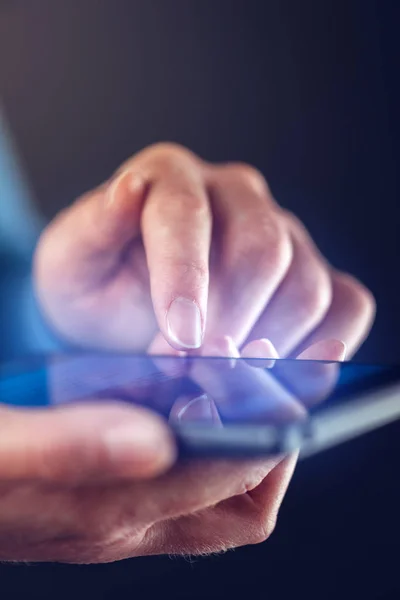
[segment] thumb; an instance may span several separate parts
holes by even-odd
[[[121,402],[95,404],[90,402],[80,405],[38,409],[20,409],[0,407],[0,481],[35,479],[62,484],[75,485],[101,480],[131,478],[150,478],[166,470],[175,460],[175,448],[172,436],[166,423],[157,415],[140,407],[132,407]]]

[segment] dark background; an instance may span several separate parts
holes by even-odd
[[[336,266],[354,273],[370,287],[378,300],[378,315],[375,328],[358,356],[361,360],[400,361],[400,304],[396,293],[400,252],[399,224],[400,95],[397,82],[400,70],[399,2],[386,0],[278,0],[274,1],[204,0],[40,0],[29,2],[7,0],[0,3],[0,94],[40,208],[49,218],[79,194],[108,177],[123,160],[146,145],[165,139],[185,144],[208,160],[244,160],[263,170],[277,199],[303,219],[322,250]],[[97,598],[171,598],[230,597],[234,594],[272,598],[346,598],[399,599],[400,536],[399,425],[394,425],[299,465],[272,539],[262,546],[245,548],[222,556],[188,561],[168,558],[140,559],[103,566],[3,566],[0,570],[4,598],[90,597]]]

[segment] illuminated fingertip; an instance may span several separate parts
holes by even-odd
[[[303,360],[317,360],[337,362],[341,362],[345,360],[347,349],[346,345],[343,341],[335,339],[328,340],[322,340],[311,345],[298,355],[296,359]]]

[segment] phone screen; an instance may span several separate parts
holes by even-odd
[[[333,363],[317,361],[247,359],[236,359],[208,357],[156,357],[132,355],[82,353],[69,355],[55,355],[2,364],[0,368],[0,401],[6,404],[28,406],[59,405],[78,402],[119,400],[147,407],[161,414],[173,423],[191,423],[219,427],[231,424],[284,424],[297,421],[324,410],[333,405],[346,404],[363,392],[400,381],[400,368],[395,366],[382,366],[351,363]]]

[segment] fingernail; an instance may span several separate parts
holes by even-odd
[[[319,360],[326,361],[341,362],[345,360],[347,349],[346,345],[343,341],[334,339],[322,340],[313,344],[307,348],[297,356],[297,359],[304,360]]]
[[[206,393],[200,396],[195,398],[188,402],[185,406],[181,408],[177,415],[177,421],[212,421],[213,417],[211,409],[211,403],[209,398]]]
[[[183,297],[179,297],[172,302],[167,314],[167,325],[168,335],[171,341],[182,348],[191,349],[200,348],[202,341],[202,323],[200,309],[196,303]]]
[[[154,469],[169,465],[173,459],[173,445],[166,432],[162,426],[155,423],[142,423],[125,424],[115,427],[107,431],[103,437],[103,442],[106,448],[109,460],[122,471],[130,471],[137,474],[141,467],[148,469],[150,465]]]

